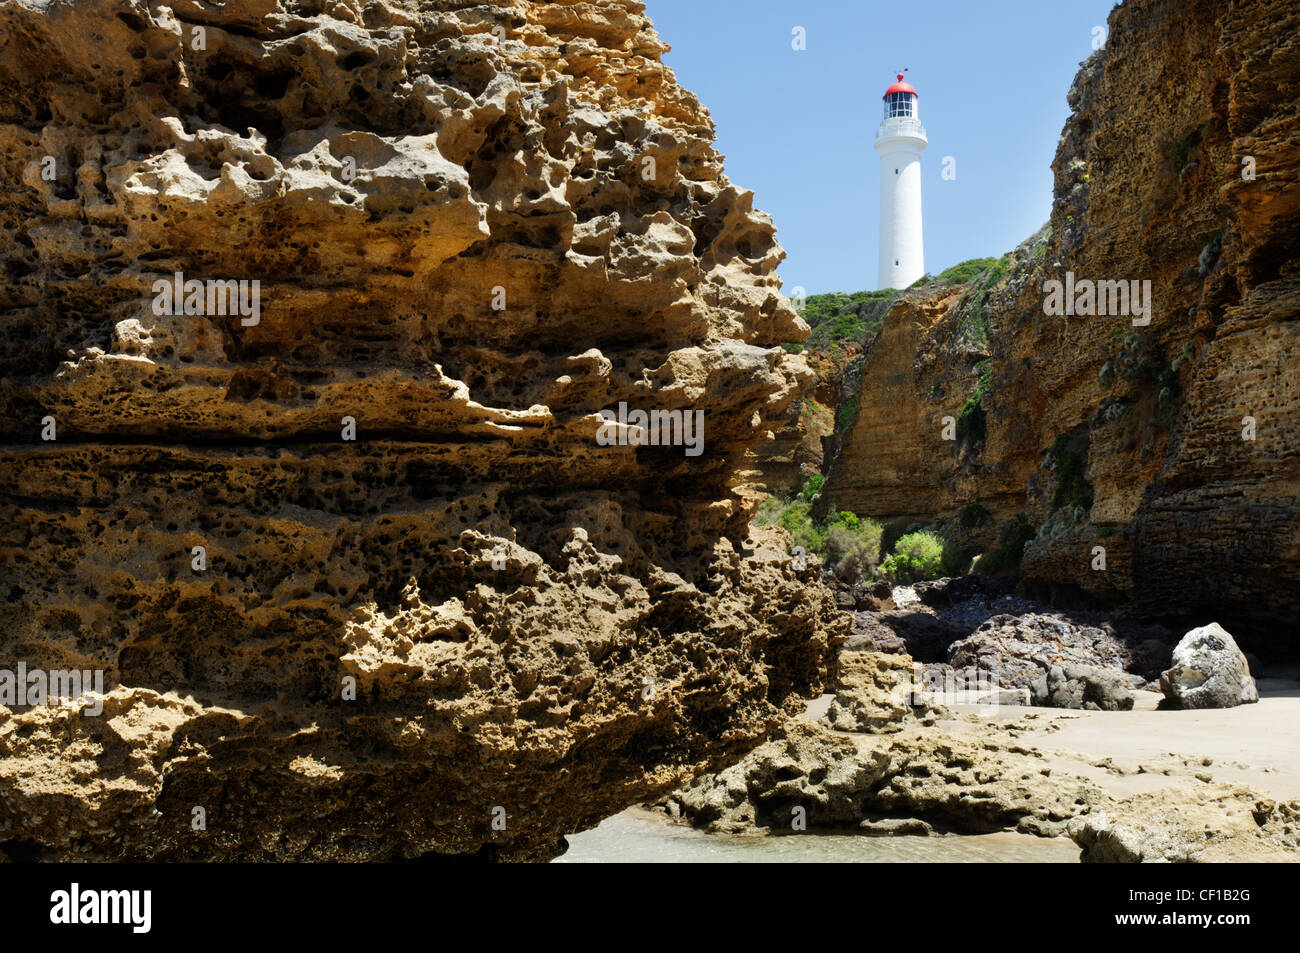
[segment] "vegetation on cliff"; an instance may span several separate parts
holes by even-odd
[[[851,345],[866,346],[879,329],[887,312],[905,291],[896,289],[881,289],[873,291],[837,292],[809,296],[804,300],[801,315],[812,331],[807,342],[785,345],[789,351],[844,351]],[[969,309],[974,317],[987,291],[996,285],[1006,273],[1009,261],[1007,255],[1000,258],[974,258],[953,266],[936,275],[925,274],[905,290],[934,289],[970,283],[975,300]]]
[[[844,582],[851,583],[873,577],[880,562],[883,528],[878,522],[861,519],[851,512],[830,513],[823,521],[812,516],[812,507],[824,478],[818,474],[809,479],[793,498],[784,498],[779,495],[770,496],[760,504],[753,521],[755,526],[780,526],[790,533],[795,546],[822,559],[823,567]]]
[[[805,350],[842,351],[849,345],[865,345],[878,330],[885,314],[902,292],[894,289],[872,290],[851,293],[839,292],[809,296],[805,300],[800,316],[810,325],[811,333],[807,342],[787,345],[787,349],[796,352]]]
[[[821,559],[824,570],[846,584],[882,579],[895,583],[908,583],[951,575],[960,575],[970,570],[974,556],[966,543],[970,528],[988,523],[989,512],[976,504],[966,508],[959,517],[942,526],[899,525],[883,526],[880,522],[845,511],[834,511],[819,519],[813,511],[825,479],[820,473],[809,478],[795,495],[771,495],[760,504],[752,522],[756,527],[779,526],[790,532],[794,546]],[[1002,548],[994,558],[985,557],[990,574],[1019,563],[1019,550],[1013,556]]]

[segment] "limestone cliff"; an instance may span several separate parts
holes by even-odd
[[[738,475],[741,482],[738,491],[753,498],[774,494],[790,495],[798,490],[808,478],[822,471],[824,464],[824,443],[834,429],[834,414],[830,407],[811,397],[807,397],[792,404],[778,428],[773,431],[772,439],[761,443],[750,450]]]
[[[945,295],[901,302],[888,316],[860,392],[860,417],[826,483],[826,505],[887,518],[938,520],[978,503],[1004,521],[1023,511],[1038,535],[1024,550],[1023,575],[1029,587],[1131,604],[1139,613],[1183,625],[1214,619],[1258,650],[1286,643],[1300,604],[1300,115],[1300,8],[1285,0],[1129,0],[1111,13],[1107,46],[1084,63],[1067,97],[1073,109],[1055,158],[1055,201],[1046,246],[1021,255],[980,307],[989,342],[986,355],[948,345],[960,297]],[[1150,324],[1134,326],[1131,315],[1045,315],[1045,281],[1065,281],[1068,272],[1078,281],[1151,281]],[[964,413],[977,426],[942,442],[937,420]],[[1105,570],[1093,569],[1097,546],[1105,548]],[[973,371],[986,356],[980,384]]]
[[[521,860],[555,855],[568,834],[749,750],[799,697],[819,692],[841,626],[809,570],[793,572],[779,540],[746,540],[746,506],[728,489],[746,452],[781,421],[812,375],[779,345],[807,336],[773,272],[782,255],[771,223],[723,173],[706,111],[658,60],[666,48],[634,0],[469,5],[455,0],[232,0],[220,6],[186,0],[0,1],[0,234],[0,367],[0,574],[6,597],[0,668],[102,670],[107,695],[98,718],[71,703],[0,706],[0,852],[52,859],[379,859],[458,854]],[[683,445],[637,445],[643,432],[602,419],[619,406],[703,416],[702,453]]]

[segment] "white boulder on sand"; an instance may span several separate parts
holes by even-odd
[[[1173,709],[1226,708],[1259,701],[1259,695],[1245,656],[1231,635],[1215,622],[1188,632],[1173,650],[1171,667],[1160,675],[1160,688]]]

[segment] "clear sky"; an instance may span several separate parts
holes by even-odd
[[[779,270],[787,295],[800,285],[810,294],[875,289],[878,245],[879,160],[871,145],[881,117],[881,95],[902,68],[919,93],[920,115],[930,141],[922,160],[926,271],[935,273],[968,258],[1001,255],[1037,230],[1050,216],[1053,177],[1050,166],[1068,110],[1065,97],[1081,62],[1093,52],[1094,28],[1104,29],[1114,0],[723,0],[643,0],[661,38],[673,47],[664,60],[711,111],[730,181],[755,192],[756,205],[771,214],[788,257]],[[792,30],[799,25],[806,30],[806,50],[792,50]],[[943,156],[955,158],[956,180],[942,179]]]

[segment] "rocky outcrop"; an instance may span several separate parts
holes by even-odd
[[[1052,780],[1035,758],[990,741],[978,742],[927,729],[875,740],[834,732],[815,722],[792,722],[788,729],[718,775],[697,779],[671,799],[683,817],[713,832],[799,831],[797,820],[809,830],[844,828],[870,829],[887,818],[925,820],[926,828],[902,827],[896,834],[927,833],[932,823],[967,832],[987,832],[1014,825],[1031,832],[1063,832],[1067,823],[1106,799],[1095,786],[1082,779]]]
[[[1133,708],[1133,690],[1150,687],[1169,664],[1175,636],[1162,627],[1085,611],[1059,611],[1006,592],[1007,581],[972,576],[921,583],[910,588],[914,601],[901,607],[859,609],[854,613],[851,632],[842,652],[841,684],[857,659],[901,659],[896,668],[917,661],[917,671],[912,678],[920,698],[950,696],[970,703],[1029,704],[1059,708],[1126,710]],[[832,721],[833,726],[853,731],[854,716]],[[862,709],[863,702],[850,698],[844,701],[845,708]],[[909,587],[898,587],[894,596],[904,599]],[[872,717],[856,719],[870,726]]]
[[[1181,709],[1226,708],[1259,701],[1259,695],[1246,658],[1230,634],[1216,623],[1189,631],[1173,650],[1171,667],[1160,675],[1160,687],[1171,708]]]
[[[887,314],[880,331],[865,353],[856,398],[856,414],[845,432],[819,504],[819,512],[845,510],[887,522],[909,523],[954,509],[954,499],[981,497],[971,468],[973,443],[956,439],[956,418],[967,395],[976,390],[988,351],[963,324],[958,307],[968,289],[961,285],[907,293]]]
[[[779,427],[772,432],[771,439],[759,444],[748,452],[738,476],[741,492],[753,498],[776,494],[789,496],[798,491],[805,481],[822,471],[824,460],[824,441],[834,430],[834,413],[827,407],[810,397],[793,403]]]
[[[843,731],[886,732],[899,729],[904,719],[910,714],[915,691],[913,662],[908,656],[899,654],[855,651],[845,650],[840,659],[839,682],[827,710],[827,720],[831,726]]]
[[[0,2],[0,167],[9,186],[0,195],[0,368],[0,576],[7,592],[0,667],[102,671],[106,694],[98,717],[70,702],[0,707],[0,852],[50,859],[388,859],[448,855],[541,859],[562,851],[564,835],[738,758],[824,681],[841,628],[831,603],[786,557],[788,538],[747,538],[747,508],[729,489],[746,453],[779,423],[811,376],[782,346],[807,335],[773,274],[782,255],[771,222],[723,175],[707,113],[658,60],[665,47],[633,0],[501,3],[236,0],[225,2]],[[619,407],[684,415],[653,444],[638,427],[601,417]]]
[[[1059,665],[1053,664],[1035,682],[1028,693],[1032,703],[1057,708],[1114,711],[1128,711],[1134,707],[1133,689],[1142,685],[1142,678],[1125,677],[1112,671],[1094,666],[1074,664]]]
[[[1056,191],[1049,232],[1016,251],[994,286],[919,295],[895,305],[868,355],[857,420],[823,488],[823,506],[888,520],[941,522],[979,504],[1001,525],[1024,513],[1034,540],[1012,539],[1028,588],[1038,594],[1119,604],[1181,629],[1218,618],[1253,652],[1292,647],[1291,623],[1300,610],[1300,395],[1295,354],[1300,350],[1300,112],[1300,9],[1282,0],[1241,0],[1226,6],[1206,0],[1127,0],[1110,14],[1107,46],[1084,63],[1067,97],[1072,109],[1055,158]],[[1046,315],[1046,281],[1066,279],[1150,282],[1149,323],[1133,313]],[[987,346],[967,348],[959,327],[986,326]],[[968,421],[948,442],[941,439],[942,418]],[[975,318],[969,317],[974,292],[982,296]],[[986,538],[971,542],[986,551],[997,543]]]
[[[1300,801],[1277,799],[1210,775],[1211,758],[1169,755],[1123,766],[1111,760],[1042,746],[1042,739],[1062,730],[1059,718],[1114,717],[1105,715],[1051,715],[1044,724],[1043,712],[1027,712],[1017,720],[989,721],[969,716],[904,718],[887,733],[860,734],[834,730],[812,718],[791,720],[786,729],[720,774],[700,778],[662,802],[668,813],[712,832],[804,836],[830,831],[870,836],[927,835],[946,830],[975,833],[1009,829],[1040,836],[1071,836],[1084,862],[1293,862],[1300,847]]]
[[[1029,688],[1034,704],[1076,708],[1091,704],[1108,710],[1133,706],[1125,688],[1136,688],[1154,677],[1161,661],[1168,657],[1167,633],[1130,625],[1122,628],[1094,617],[1073,618],[1068,614],[1036,611],[1020,615],[998,614],[982,622],[973,633],[948,647],[947,662],[957,668],[973,667],[985,672],[1002,688]]]
[[[1294,862],[1294,853],[1300,849],[1300,801],[1280,802],[1265,798],[1256,798],[1242,789],[1199,803],[1171,803],[1159,793],[1135,796],[1118,817],[1104,810],[1080,818],[1070,825],[1070,834],[1081,849],[1081,860],[1086,863],[1167,863]]]

